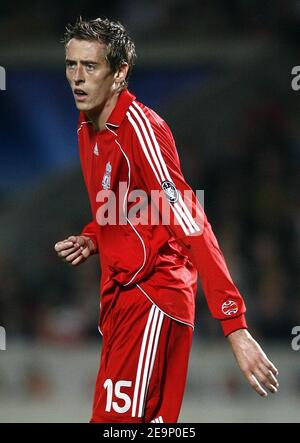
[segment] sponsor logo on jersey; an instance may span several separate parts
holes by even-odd
[[[228,300],[222,304],[222,311],[224,315],[230,316],[236,314],[238,311],[238,307],[236,302],[231,300]]]
[[[179,195],[175,185],[171,182],[167,180],[164,180],[161,185],[163,190],[164,191],[169,202],[174,203],[176,203],[178,200]]]
[[[110,189],[111,175],[112,167],[110,162],[107,162],[106,167],[105,173],[102,180],[102,185],[103,189],[107,190]]]

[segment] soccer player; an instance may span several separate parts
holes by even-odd
[[[258,394],[265,397],[267,392],[276,393],[278,387],[277,370],[247,330],[244,302],[229,273],[221,251],[203,209],[183,177],[173,136],[164,120],[142,103],[127,89],[129,76],[135,61],[135,46],[122,25],[105,19],[80,20],[67,28],[64,37],[66,60],[66,74],[79,112],[78,133],[81,164],[92,212],[92,221],[85,226],[79,235],[73,235],[54,245],[59,257],[73,266],[81,264],[93,254],[99,254],[101,273],[99,330],[103,336],[100,366],[96,382],[91,422],[177,422],[184,392],[194,324],[196,283],[199,274],[211,314],[219,320],[242,372]],[[155,207],[159,217],[153,217]]]

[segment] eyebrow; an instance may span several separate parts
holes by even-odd
[[[91,60],[80,60],[80,63],[84,65],[91,64],[98,65],[99,63],[95,61]],[[65,62],[78,63],[75,60],[69,59],[65,59]]]

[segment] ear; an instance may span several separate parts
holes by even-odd
[[[128,63],[122,63],[122,64],[119,68],[114,75],[114,79],[117,86],[121,85],[126,79],[128,71]]]

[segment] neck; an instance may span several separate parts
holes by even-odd
[[[113,94],[113,95],[109,97],[106,101],[101,107],[91,111],[86,112],[87,117],[92,121],[94,127],[96,131],[101,131],[106,128],[105,127],[107,121],[117,102],[119,95],[120,94]]]

